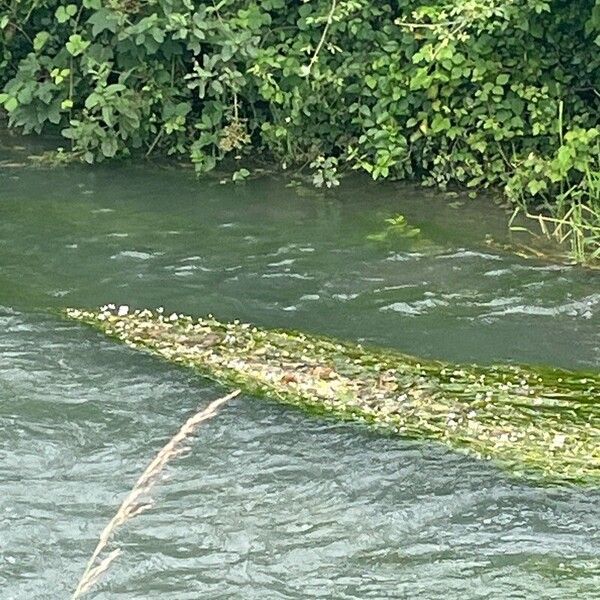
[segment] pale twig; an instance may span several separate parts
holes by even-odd
[[[156,145],[160,140],[164,132],[164,128],[161,127],[150,146],[149,147],[144,157],[147,158],[151,154],[154,149]]]
[[[320,39],[318,43],[314,53],[308,65],[305,70],[306,76],[310,75],[312,68],[316,62],[319,54],[325,41],[328,31],[333,21],[333,18],[336,7],[337,0],[332,0],[331,8],[326,20],[326,23]]]
[[[92,587],[120,553],[119,549],[114,550],[105,558],[96,565],[99,556],[107,546],[114,533],[119,527],[151,506],[149,502],[142,502],[143,498],[150,492],[159,474],[170,460],[180,455],[186,449],[182,445],[195,431],[199,424],[213,417],[222,405],[240,394],[240,389],[214,401],[203,410],[190,417],[148,465],[128,495],[123,501],[116,513],[101,533],[98,543],[72,596],[72,600],[79,598]]]
[[[90,568],[86,573],[85,580],[82,580],[76,591],[79,595],[89,592],[88,591],[93,587],[115,559],[121,554],[121,550],[117,548],[110,553],[101,561],[97,565]]]
[[[458,24],[460,22],[458,20],[450,21],[439,23],[426,23],[410,22],[404,21],[400,19],[395,19],[394,23],[399,26],[411,29],[423,28],[428,29],[437,29],[454,25]]]

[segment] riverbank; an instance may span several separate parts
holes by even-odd
[[[498,188],[513,205],[532,215],[530,227],[567,244],[571,257],[583,264],[600,258],[600,68],[598,8],[592,0],[563,3],[435,0],[434,4],[321,0],[292,4],[277,0],[260,3],[226,0],[213,6],[166,2],[85,2],[80,6],[55,0],[26,0],[0,9],[0,101],[10,126],[25,133],[56,132],[66,140],[59,161],[79,160],[90,163],[134,157],[169,156],[188,161],[200,175],[211,171],[224,160],[262,155],[278,165],[305,169],[316,187],[337,187],[347,172],[357,169],[375,179],[417,181],[444,189],[456,185],[475,190]],[[232,172],[232,179],[243,182],[251,173],[244,165]]]

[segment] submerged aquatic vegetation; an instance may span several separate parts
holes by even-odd
[[[395,216],[385,219],[386,226],[382,231],[368,235],[366,239],[373,241],[381,242],[390,241],[394,239],[410,239],[417,238],[422,234],[420,229],[409,224],[404,215],[400,214],[396,214]]]
[[[109,305],[97,311],[66,309],[67,316],[90,325],[132,347],[149,351],[170,361],[194,368],[207,377],[230,386],[319,412],[376,424],[410,438],[436,440],[479,457],[497,461],[515,474],[548,480],[593,483],[600,482],[600,375],[553,369],[509,365],[499,366],[453,365],[437,361],[419,359],[391,350],[366,349],[361,346],[291,331],[261,329],[240,322],[222,323],[211,317],[198,319],[178,314],[165,315],[162,309],[129,311],[128,307]]]

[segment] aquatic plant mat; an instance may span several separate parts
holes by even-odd
[[[361,346],[291,331],[261,329],[239,322],[223,323],[211,318],[195,319],[187,316],[147,310],[131,312],[126,308],[110,305],[97,311],[66,309],[67,316],[90,325],[133,347],[149,351],[175,363],[183,364],[220,383],[315,411],[379,425],[406,437],[435,440],[482,458],[495,460],[515,474],[544,480],[596,484],[600,483],[600,375],[545,368],[507,365],[499,366],[454,365],[412,357],[392,350],[367,349]]]

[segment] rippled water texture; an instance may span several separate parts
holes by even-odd
[[[322,196],[287,187],[284,180],[265,178],[240,186],[198,182],[186,172],[129,167],[48,171],[0,167],[0,599],[68,598],[101,530],[148,461],[189,414],[223,392],[197,376],[118,345],[53,313],[66,305],[95,307],[108,301],[251,321],[266,327],[286,326],[399,349],[417,355],[468,362],[515,361],[597,370],[600,363],[600,279],[597,273],[522,259],[489,250],[482,241],[486,233],[502,237],[507,216],[484,200],[453,209],[446,199],[409,187],[352,182],[339,192]],[[600,598],[600,490],[536,487],[511,479],[491,465],[428,444],[387,437],[357,426],[324,420],[261,399],[237,398],[204,427],[187,455],[169,467],[154,496],[155,507],[122,529],[116,541],[124,551],[93,597],[100,599],[351,599]],[[384,228],[383,220],[399,212],[422,231],[421,239],[386,243],[366,239]]]

